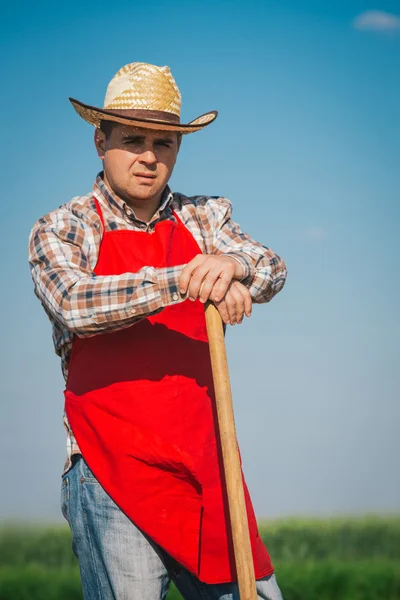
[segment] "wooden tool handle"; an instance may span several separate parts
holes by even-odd
[[[206,308],[206,321],[209,343],[221,443],[233,542],[239,590],[240,600],[257,600],[256,584],[245,501],[240,461],[237,442],[231,391],[222,321],[220,315],[213,304],[208,304]]]

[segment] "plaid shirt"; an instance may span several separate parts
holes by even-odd
[[[179,193],[172,193],[167,185],[159,207],[149,224],[136,219],[133,210],[107,187],[99,173],[92,192],[85,196],[75,197],[68,203],[38,220],[31,232],[29,244],[29,258],[35,293],[40,300],[52,324],[55,353],[61,357],[63,374],[66,379],[74,334],[82,337],[115,331],[130,326],[142,318],[160,311],[165,307],[186,300],[179,292],[178,280],[184,265],[162,268],[146,266],[135,273],[107,276],[96,276],[94,272],[99,253],[103,227],[96,210],[94,198],[100,203],[104,217],[106,231],[118,230],[153,231],[156,224],[163,220],[175,220],[174,212],[178,215],[205,254],[229,254],[243,266],[242,282],[249,288],[254,303],[268,302],[283,287],[286,277],[285,263],[271,250],[254,241],[231,220],[231,203],[226,198],[203,196],[187,197]],[[64,412],[64,423],[67,433],[67,458],[63,473],[71,467],[71,455],[80,452]]]

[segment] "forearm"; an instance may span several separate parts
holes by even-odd
[[[127,273],[114,276],[79,275],[67,271],[48,269],[32,271],[36,293],[48,313],[64,328],[81,337],[110,332],[128,327],[145,317],[158,312],[167,306],[178,303],[184,299],[179,292],[178,281],[182,266],[161,269],[146,266],[136,273]]]

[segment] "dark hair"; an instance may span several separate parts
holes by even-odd
[[[116,122],[111,121],[107,120],[101,120],[99,130],[103,132],[107,140],[110,137],[112,130],[116,123]]]
[[[99,129],[103,132],[107,140],[109,138],[115,125],[119,124],[118,123],[113,121],[105,120],[101,120]],[[177,132],[178,149],[179,149],[182,139],[182,134],[181,132]]]

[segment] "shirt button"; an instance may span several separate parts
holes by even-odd
[[[172,295],[174,296],[172,297],[174,301],[177,301],[179,298],[177,294],[176,293]]]

